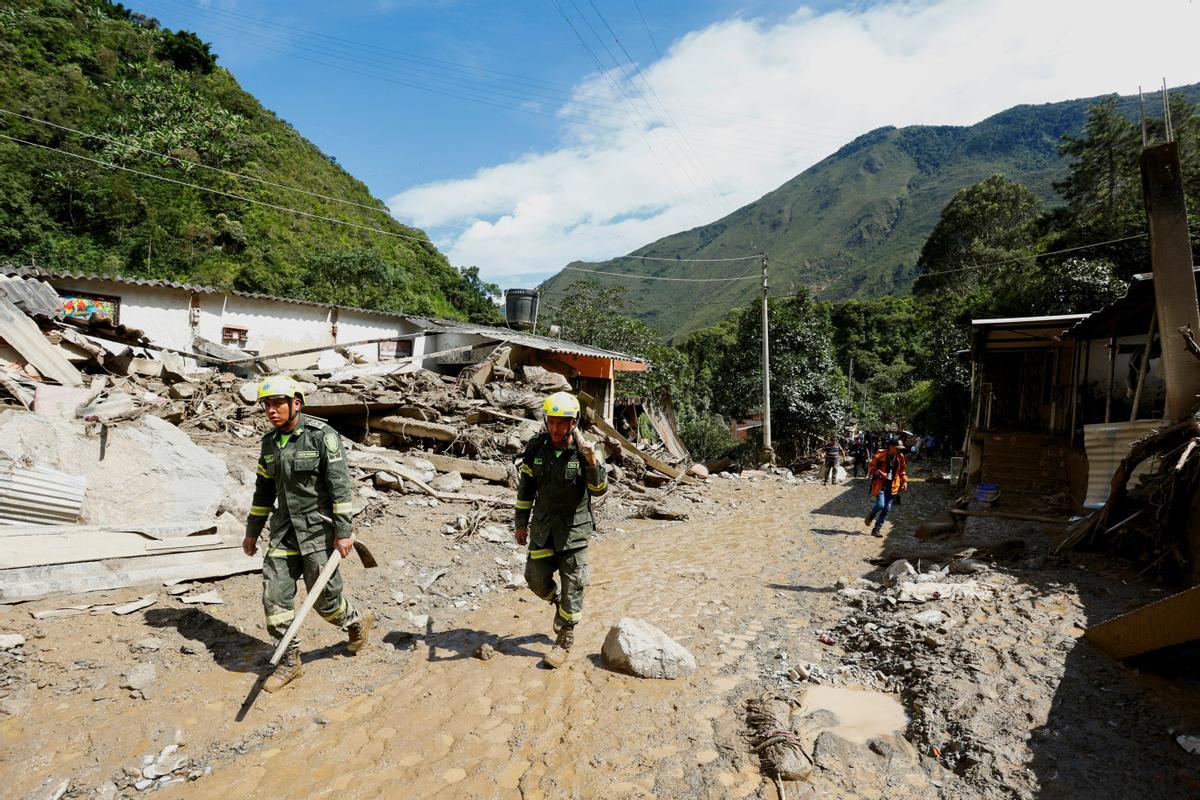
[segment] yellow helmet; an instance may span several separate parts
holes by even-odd
[[[552,394],[544,400],[543,409],[546,417],[557,417],[578,418],[580,414],[580,404],[577,398],[566,391]]]
[[[299,397],[303,402],[304,394],[298,383],[290,377],[285,375],[279,375],[266,378],[258,385],[257,396],[260,402],[266,399],[276,397],[284,397],[289,399]]]

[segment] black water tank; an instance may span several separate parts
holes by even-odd
[[[538,291],[529,289],[507,289],[505,293],[505,316],[508,327],[521,330],[532,330],[537,317],[538,305]]]

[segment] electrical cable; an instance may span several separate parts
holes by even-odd
[[[239,195],[120,165],[94,158],[0,133],[0,138],[41,149],[57,153],[103,166],[225,197],[309,218],[342,225],[383,235],[433,245],[429,239],[389,231],[336,218],[304,211]]]
[[[60,130],[95,139],[150,155],[170,160],[178,163],[211,171],[227,176],[250,181],[275,188],[292,191],[312,197],[332,202],[341,203],[391,216],[386,209],[326,195],[296,187],[290,186],[227,170],[140,147],[136,145],[40,119],[6,109],[0,107],[0,113]]]
[[[745,275],[737,277],[719,278],[682,278],[639,275],[596,270],[567,266],[563,271],[571,271],[643,280],[649,280],[679,282],[729,282],[745,280],[760,280],[760,275]]]

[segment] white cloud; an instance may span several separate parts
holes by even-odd
[[[572,102],[561,110],[564,142],[556,148],[479,170],[470,177],[418,186],[395,195],[388,204],[398,218],[427,229],[455,264],[480,266],[485,277],[507,284],[512,276],[554,272],[571,260],[615,257],[667,234],[712,221],[770,191],[861,133],[883,125],[970,124],[1015,104],[1048,102],[1156,86],[1165,74],[1174,85],[1195,81],[1194,35],[1200,28],[1200,5],[1177,0],[1146,0],[1142,2],[1039,0],[900,2],[819,14],[803,6],[777,24],[736,17],[682,37],[659,61],[644,66],[631,82],[619,71],[589,78],[575,87]],[[613,86],[615,81],[635,100],[636,113]]]

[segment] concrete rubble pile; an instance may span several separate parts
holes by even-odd
[[[0,434],[6,444],[0,456],[0,529],[7,523],[11,537],[36,535],[40,548],[10,548],[23,558],[0,562],[0,573],[12,578],[20,569],[22,589],[0,592],[0,601],[25,599],[47,593],[113,588],[148,581],[209,577],[260,568],[261,559],[233,560],[255,482],[253,472],[207,450],[251,452],[267,424],[257,406],[256,385],[263,375],[285,371],[303,384],[307,413],[328,420],[346,438],[349,467],[359,487],[354,510],[361,523],[369,524],[396,495],[411,495],[406,505],[457,502],[472,504],[445,532],[459,540],[497,535],[491,529],[509,522],[517,478],[515,461],[541,426],[541,403],[548,393],[571,388],[566,376],[535,365],[509,364],[510,345],[499,345],[486,360],[453,376],[422,369],[414,358],[368,363],[344,348],[331,347],[304,370],[282,370],[276,363],[198,340],[193,353],[175,353],[152,342],[142,333],[97,317],[85,321],[64,317],[55,290],[35,278],[5,277],[0,283],[0,335],[10,346],[0,348]],[[664,446],[634,445],[588,408],[584,434],[607,456],[610,492],[596,506],[601,522],[638,516],[672,520],[687,519],[707,475],[702,466],[671,457]],[[221,550],[222,558],[206,558],[205,549]],[[128,559],[114,570],[112,558]]]

